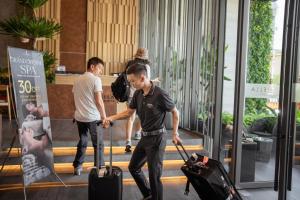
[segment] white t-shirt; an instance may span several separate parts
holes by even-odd
[[[90,122],[101,119],[100,113],[97,108],[95,100],[95,92],[102,92],[102,83],[100,77],[96,76],[90,72],[85,72],[84,74],[79,76],[79,78],[75,80],[72,91],[74,96],[75,106],[76,110],[75,111],[74,117],[77,121],[84,122]]]

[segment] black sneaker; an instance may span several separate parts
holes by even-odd
[[[131,145],[126,145],[125,150],[125,152],[130,153],[131,151]]]

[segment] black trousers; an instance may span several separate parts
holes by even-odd
[[[145,198],[146,197],[152,194],[152,200],[163,200],[163,187],[162,183],[160,179],[162,174],[163,162],[164,154],[166,145],[166,141],[165,134],[161,134],[154,136],[143,136],[137,145],[134,151],[131,159],[129,165],[129,170],[134,179],[136,183]],[[150,188],[148,182],[141,168],[147,162],[149,173]]]
[[[85,154],[88,143],[88,132],[90,133],[92,142],[94,149],[94,166],[96,166],[96,160],[97,140],[97,133],[99,133],[100,140],[99,145],[99,167],[104,165],[104,155],[103,150],[104,152],[103,135],[103,129],[96,125],[97,121],[89,122],[81,122],[77,121],[78,130],[80,139],[77,145],[77,151],[73,164],[74,168],[75,168],[82,165],[84,161],[85,157]]]

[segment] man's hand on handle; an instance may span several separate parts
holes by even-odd
[[[174,144],[178,144],[178,145],[182,143],[182,141],[178,134],[173,134],[172,140]]]
[[[103,128],[108,128],[110,125],[112,121],[110,118],[111,117],[106,117],[108,118],[103,119]]]

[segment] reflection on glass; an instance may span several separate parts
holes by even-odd
[[[223,91],[222,122],[221,143],[220,156],[220,160],[223,161],[223,164],[226,170],[229,172],[230,167],[229,165],[232,157],[231,152],[231,145],[233,137],[233,118],[234,102],[232,97],[234,96],[235,81],[236,59],[235,61],[236,55],[237,36],[238,14],[238,10],[239,0],[227,0],[226,25],[226,31],[225,36],[226,34],[225,42],[226,46],[224,54],[224,74]]]
[[[245,103],[243,122],[242,138],[241,167],[240,182],[268,181],[272,181],[274,177],[274,161],[276,146],[276,121],[278,113],[278,105],[281,59],[281,50],[283,27],[284,0],[276,1],[261,1],[251,0],[250,5],[248,43],[248,50],[246,72]],[[223,88],[222,133],[220,155],[226,170],[231,173],[231,167],[233,130],[233,116],[234,104],[233,100],[235,84],[235,65],[237,37],[238,9],[238,0],[227,0],[226,35],[225,67],[224,74],[229,80],[224,77]]]
[[[279,84],[280,80],[281,46],[277,44],[282,44],[282,34],[283,18],[284,6],[279,5],[285,1],[278,1],[274,2],[268,1],[260,1],[252,0],[250,4],[248,43],[248,50],[246,74],[245,101],[243,124],[244,124],[242,142],[241,177],[240,182],[269,181],[274,180],[276,140],[276,125],[278,110]]]

